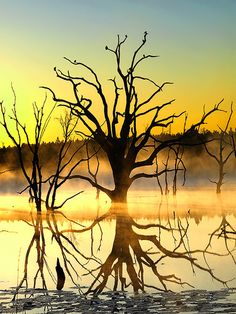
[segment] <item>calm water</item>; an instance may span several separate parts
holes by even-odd
[[[65,289],[77,286],[78,291],[85,291],[89,289],[96,292],[117,288],[131,291],[136,290],[154,291],[156,288],[177,291],[194,288],[212,290],[224,288],[223,282],[227,282],[229,287],[236,287],[235,272],[235,263],[236,253],[234,252],[236,236],[233,231],[236,226],[236,211],[234,191],[227,191],[219,199],[212,190],[204,191],[189,191],[178,192],[176,199],[171,196],[161,198],[152,191],[147,192],[141,191],[130,194],[127,213],[121,208],[115,209],[115,213],[110,211],[110,205],[108,200],[102,197],[98,203],[95,199],[93,194],[85,194],[72,203],[61,213],[36,215],[35,210],[28,205],[27,198],[9,195],[1,197],[0,228],[0,246],[1,250],[0,269],[0,289],[6,289],[20,285],[40,288],[45,286],[49,289],[56,289],[56,275],[55,268],[58,257],[66,275]],[[96,218],[106,215],[101,221],[90,228]]]

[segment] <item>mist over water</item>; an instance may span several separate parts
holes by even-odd
[[[217,181],[219,169],[216,161],[208,155],[202,146],[197,146],[193,148],[186,148],[182,157],[186,170],[185,174],[181,166],[177,176],[177,190],[196,187],[200,189],[211,188],[216,186],[210,181]],[[9,150],[5,159],[0,165],[0,179],[1,177],[0,193],[8,193],[13,194],[21,191],[26,187],[26,183],[18,164],[15,153]],[[224,166],[225,175],[222,190],[225,191],[236,187],[236,159],[233,154]],[[105,157],[102,154],[99,158],[99,170],[97,176],[98,182],[108,188],[114,188],[111,169]],[[132,191],[139,190],[159,190],[156,178],[150,179],[139,179],[135,181],[130,188]],[[42,167],[44,178],[47,178],[55,172],[55,161],[56,155],[49,156],[45,155],[42,159]],[[87,190],[91,188],[86,181],[74,179],[76,180],[69,180],[63,187],[62,192],[72,189],[77,190]],[[165,169],[165,165],[167,158],[168,150],[158,154],[157,163],[158,161],[158,171]],[[77,174],[87,175],[88,167],[87,162],[82,162],[76,171]],[[217,155],[218,151],[218,145],[213,141],[208,144],[209,150]],[[155,163],[152,167],[146,167],[139,169],[139,172],[155,173],[156,169]],[[173,172],[169,172],[167,181],[170,194],[173,186]],[[170,152],[168,164],[168,169],[173,169],[175,160],[174,154]],[[96,170],[97,161],[91,158],[90,165],[92,171]],[[165,176],[163,173],[159,178],[161,184],[164,189],[165,183]],[[138,160],[142,160],[146,156],[147,152],[143,152]],[[81,152],[77,159],[84,157],[84,152]],[[227,155],[227,147],[223,152]],[[137,174],[134,170],[131,175]],[[46,148],[42,151],[42,156],[44,156],[44,151]],[[29,173],[31,171],[29,167]]]

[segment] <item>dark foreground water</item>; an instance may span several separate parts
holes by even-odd
[[[1,302],[0,309],[0,313],[49,313],[53,314],[64,313],[141,313],[206,313],[236,313],[236,291],[224,289],[216,291],[197,290],[185,291],[178,293],[165,292],[161,293],[143,294],[136,296],[128,293],[120,292],[103,292],[97,297],[87,297],[81,296],[72,291],[65,291],[61,292],[55,291],[48,291],[46,294],[41,291],[28,291],[28,293],[19,293],[18,297],[13,303],[11,300],[14,294],[14,291],[0,291],[0,298]]]

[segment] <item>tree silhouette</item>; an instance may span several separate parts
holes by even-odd
[[[225,167],[230,158],[235,152],[235,150],[234,135],[228,132],[229,124],[231,120],[233,113],[233,103],[231,103],[231,110],[224,129],[223,129],[219,127],[220,130],[219,137],[215,139],[217,147],[217,151],[211,151],[213,150],[209,147],[208,147],[207,143],[204,144],[205,148],[206,151],[209,156],[214,159],[217,164],[218,170],[218,175],[216,180],[211,180],[209,181],[215,184],[216,184],[216,193],[219,194],[221,193],[221,188],[224,183],[224,178],[226,173],[225,171]]]
[[[82,191],[77,192],[70,196],[68,196],[59,204],[57,198],[58,192],[77,168],[83,163],[87,163],[96,153],[96,151],[91,155],[84,158],[77,158],[77,156],[85,145],[84,141],[77,146],[71,139],[74,130],[77,123],[71,113],[68,113],[59,119],[63,135],[63,140],[56,146],[56,150],[54,154],[54,162],[51,168],[43,156],[43,147],[42,142],[44,134],[47,128],[53,112],[55,108],[55,105],[47,116],[45,113],[46,98],[41,108],[35,103],[33,104],[34,128],[33,136],[31,139],[31,133],[24,123],[21,122],[18,116],[16,105],[16,97],[13,89],[15,98],[12,110],[12,114],[9,117],[1,101],[0,106],[0,112],[2,119],[0,123],[4,128],[8,136],[16,147],[18,160],[24,177],[27,183],[25,187],[20,193],[28,190],[29,196],[29,201],[35,204],[36,210],[41,213],[43,204],[47,210],[56,210],[62,208],[64,204],[82,192]],[[10,122],[12,119],[14,128],[12,130]]]
[[[72,97],[68,98],[58,97],[54,91],[49,87],[41,86],[51,92],[54,100],[61,106],[67,107],[79,119],[86,131],[82,133],[83,135],[92,139],[99,145],[106,155],[110,165],[113,177],[114,184],[114,188],[110,189],[100,184],[89,177],[77,174],[72,178],[79,178],[90,182],[92,186],[99,189],[107,194],[111,198],[112,202],[126,202],[127,198],[127,192],[134,181],[141,178],[152,178],[172,169],[162,170],[158,174],[152,166],[155,161],[156,156],[165,149],[177,144],[181,144],[184,137],[190,137],[199,126],[203,124],[208,116],[215,111],[219,109],[219,103],[211,110],[203,115],[199,122],[193,125],[177,138],[172,138],[168,140],[158,141],[156,147],[150,146],[150,141],[153,140],[153,134],[159,128],[166,128],[184,113],[182,112],[178,114],[172,113],[166,114],[166,110],[174,101],[174,99],[164,102],[159,102],[158,97],[165,87],[173,83],[167,81],[159,85],[149,77],[138,75],[138,69],[144,61],[157,57],[157,56],[149,54],[144,54],[140,56],[140,52],[147,41],[147,32],[145,32],[141,43],[134,52],[127,70],[124,70],[121,62],[122,56],[122,48],[127,39],[127,35],[122,40],[119,35],[115,49],[107,47],[104,48],[115,56],[116,77],[110,80],[113,85],[114,98],[110,103],[96,72],[89,66],[82,62],[65,58],[67,61],[82,72],[87,71],[86,76],[80,75],[76,76],[72,75],[69,71],[65,73],[55,67],[54,69],[56,74],[59,79],[63,80],[71,85]],[[97,94],[98,98],[89,95],[83,96],[86,91],[85,86],[88,91],[94,90]],[[144,118],[147,125],[144,131],[141,127]],[[151,92],[146,96],[144,92],[150,87],[152,88]],[[103,116],[100,120],[97,115],[98,110]],[[144,168],[150,167],[151,171],[144,171]],[[142,155],[145,150],[147,155]]]

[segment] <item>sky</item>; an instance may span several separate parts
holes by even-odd
[[[11,110],[13,99],[11,88],[12,84],[16,93],[19,116],[31,127],[32,119],[31,105],[35,100],[39,105],[45,97],[45,91],[38,86],[49,86],[63,95],[63,91],[68,93],[64,83],[58,81],[53,70],[54,65],[63,70],[68,70],[68,63],[62,58],[67,57],[85,62],[92,67],[104,81],[114,76],[114,59],[104,48],[105,46],[114,47],[118,33],[121,37],[128,34],[124,55],[128,58],[130,52],[140,44],[144,31],[148,31],[148,41],[142,53],[156,54],[161,57],[146,62],[142,67],[142,71],[158,83],[169,81],[175,83],[164,90],[166,99],[176,99],[171,110],[176,113],[186,110],[189,114],[189,120],[194,122],[202,114],[203,106],[210,108],[224,97],[223,108],[228,110],[232,101],[236,104],[236,0],[98,0],[43,0],[39,1],[25,0],[0,0],[0,37],[1,41],[0,58],[0,100],[3,100],[7,111]],[[216,114],[210,119],[206,128],[216,129],[218,124],[223,125],[227,115],[221,112]],[[46,135],[48,140],[55,138],[57,132],[55,128]],[[0,142],[7,142],[4,132],[0,129],[1,138]],[[232,121],[232,126],[236,127],[236,116]],[[176,123],[176,130],[181,127],[181,123]],[[50,95],[47,96],[50,108]]]

